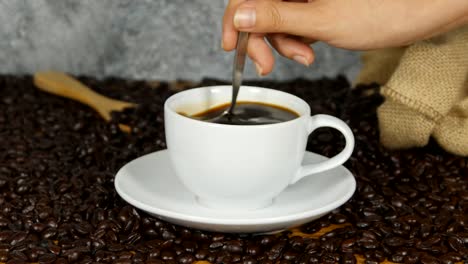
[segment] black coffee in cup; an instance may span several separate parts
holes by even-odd
[[[234,115],[225,115],[220,118],[215,118],[220,116],[229,109],[231,103],[228,103],[218,106],[209,109],[191,116],[191,117],[209,122],[234,125],[257,125],[272,124],[292,120],[300,116],[296,112],[285,107],[266,103],[242,101],[236,103],[234,110]]]

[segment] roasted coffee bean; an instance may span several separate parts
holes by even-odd
[[[397,254],[393,254],[392,256],[391,254],[390,260],[393,262],[399,263],[403,262],[404,258],[404,256],[402,255]]]
[[[25,232],[18,232],[14,234],[10,237],[10,245],[14,246],[17,245],[25,240],[28,234]]]
[[[118,240],[118,238],[115,232],[110,230],[108,232],[107,230],[105,237],[111,242],[117,242]]]
[[[26,254],[22,252],[17,250],[15,250],[11,252],[10,255],[11,258],[17,260],[27,261],[28,259],[29,258],[25,255]]]
[[[340,261],[340,256],[338,254],[332,253],[325,253],[321,258],[321,263],[339,263]]]
[[[356,238],[349,238],[351,239],[347,239],[342,242],[340,248],[341,248],[341,252],[345,252],[343,253],[349,252],[349,253],[353,252],[353,248],[356,244],[357,240]]]
[[[327,252],[336,252],[334,251],[338,248],[340,241],[332,239],[330,239],[323,242],[322,243],[322,248]]]
[[[124,223],[123,226],[123,231],[124,233],[128,233],[129,232],[133,230],[131,229],[137,229],[135,228],[134,227],[135,223],[136,225],[136,220],[133,218],[131,218],[131,219]]]
[[[405,240],[403,238],[397,237],[391,237],[384,239],[383,243],[384,242],[387,245],[393,247],[400,247],[404,245],[405,244]]]
[[[346,223],[348,219],[347,218],[344,214],[337,213],[339,214],[334,214],[332,219],[333,223],[338,224],[342,224]]]
[[[39,263],[53,263],[56,259],[56,255],[48,253],[49,254],[44,254],[39,257],[38,260]]]
[[[118,215],[118,219],[123,223],[128,222],[131,216],[132,212],[132,208],[129,206],[124,206],[120,211]]]
[[[124,246],[120,244],[115,243],[113,244],[109,244],[107,247],[108,250],[112,252],[118,252],[124,250],[125,247]]]
[[[149,227],[147,228],[145,228],[144,233],[144,235],[150,238],[153,238],[158,236],[158,232],[153,228]]]
[[[282,241],[280,241],[272,246],[270,250],[267,252],[268,258],[268,259],[273,260],[274,260],[278,259],[281,255],[283,251],[287,244],[286,242]]]
[[[407,254],[406,254],[404,258],[404,263],[419,263],[421,254],[417,252],[411,252]]]
[[[257,262],[254,258],[250,257],[244,257],[243,262],[242,260],[242,264],[257,264]]]
[[[288,260],[290,261],[294,260],[299,257],[300,254],[297,252],[293,250],[289,250],[285,251],[282,255],[282,257],[284,260]]]
[[[260,241],[260,245],[264,246],[268,246],[275,241],[274,237],[272,236],[264,236]]]
[[[146,261],[146,263],[151,264],[164,264],[167,262],[163,262],[165,261],[154,259],[156,260],[150,260]]]
[[[32,225],[31,228],[33,231],[39,233],[43,231],[46,227],[47,226],[41,223],[36,223]]]
[[[185,253],[180,255],[177,258],[178,263],[185,264],[190,264],[194,262],[195,261],[195,257],[189,254]]]
[[[9,221],[6,219],[0,219],[0,227],[5,227],[9,225]]]
[[[38,257],[43,255],[47,253],[46,249],[35,247],[24,251],[25,255],[27,256],[30,261],[35,262],[37,261]]]
[[[197,248],[197,243],[193,241],[184,241],[183,240],[182,245],[186,252],[191,253],[195,253],[195,252]]]
[[[215,241],[217,242],[214,242],[209,245],[210,249],[215,249],[223,247],[224,243],[219,241]]]
[[[177,256],[180,255],[185,252],[185,249],[178,244],[177,244],[173,246],[172,249],[172,250]]]
[[[166,261],[170,260],[174,260],[175,259],[175,255],[174,253],[170,251],[165,250],[161,252],[161,259]]]
[[[106,251],[102,250],[97,250],[99,251],[96,251],[94,255],[95,255],[94,258],[96,262],[106,262],[110,260],[108,259]]]
[[[448,253],[442,256],[441,259],[442,261],[442,259],[446,261],[447,263],[447,261],[458,262],[462,261],[462,258],[460,254],[453,252],[449,252],[451,253]]]
[[[25,264],[28,262],[21,260],[16,259],[12,259],[10,260],[5,264]]]
[[[161,249],[169,249],[173,247],[174,243],[172,240],[168,240],[163,242],[161,244],[161,242],[157,245],[159,245]]]
[[[451,258],[443,256],[439,258],[440,263],[445,264],[454,264],[455,262],[450,259]]]
[[[57,234],[58,233],[57,229],[53,228],[48,228],[42,232],[41,235],[42,239],[50,239],[54,238]]]
[[[66,264],[69,262],[64,258],[58,258],[55,260],[55,264]]]
[[[211,240],[210,236],[207,234],[198,230],[194,231],[193,236],[195,240],[202,241]]]
[[[433,229],[431,225],[422,224],[420,228],[420,234],[422,238],[426,238],[431,235],[432,229]]]
[[[118,257],[120,258],[118,259],[131,259],[133,255],[131,252],[122,251],[124,252],[120,252]]]
[[[213,261],[216,263],[231,263],[232,261],[232,256],[225,252],[219,252],[216,256],[215,260]]]
[[[321,263],[320,260],[320,256],[306,256],[308,263],[311,263],[316,264]]]
[[[137,233],[131,233],[123,239],[121,241],[122,243],[129,244],[134,244],[141,240],[141,235]]]
[[[132,260],[128,259],[118,259],[113,262],[113,263],[118,264],[132,264]]]
[[[295,249],[297,250],[301,250],[303,248],[304,244],[304,239],[302,237],[298,236],[293,236],[295,237],[291,237],[289,241],[288,241],[290,246]]]
[[[243,246],[242,242],[235,240],[237,241],[229,241],[224,244],[223,249],[231,253],[241,253],[243,250]]]
[[[347,253],[342,256],[342,263],[345,264],[353,264],[357,263],[356,257],[351,253]]]
[[[416,247],[417,247],[424,250],[430,249],[432,246],[438,244],[442,239],[441,237],[436,235],[437,236],[434,236],[430,237],[422,242],[417,244]]]
[[[173,233],[169,230],[167,230],[165,229],[162,233],[162,238],[166,240],[171,240],[176,238],[175,234]]]
[[[59,247],[60,245],[62,249],[66,250],[70,249],[74,247],[74,242],[66,239],[62,239],[64,240],[59,241]]]
[[[10,247],[12,247],[8,244],[0,244],[0,253],[8,253],[10,251]]]
[[[379,246],[377,241],[371,241],[367,242],[364,242],[360,243],[360,246],[365,249],[367,250],[372,249],[370,250],[375,249],[377,249]]]
[[[424,264],[436,264],[441,263],[439,259],[426,254],[423,254],[421,258],[420,259],[421,263]]]
[[[61,251],[61,247],[57,245],[49,245],[48,247],[50,252],[56,255],[59,255]]]
[[[447,240],[448,244],[455,252],[459,253],[468,252],[468,251],[464,245],[463,240],[460,238],[456,236],[449,236]]]
[[[248,255],[255,256],[259,254],[260,254],[261,250],[260,246],[259,245],[251,244],[247,246],[245,251]]]
[[[232,262],[237,263],[239,263],[242,259],[242,257],[238,254],[232,254],[231,257]]]
[[[197,250],[195,254],[195,258],[198,260],[202,260],[207,258],[210,253],[208,250],[204,249],[201,249]]]
[[[317,239],[311,239],[308,243],[305,250],[306,250],[307,253],[312,254],[317,253],[317,252],[321,251],[321,244],[319,240]]]
[[[446,153],[432,138],[426,147],[403,150],[389,150],[380,146],[376,110],[383,101],[378,85],[360,85],[352,89],[344,77],[314,81],[298,80],[283,82],[249,82],[253,85],[265,86],[295,94],[304,99],[311,107],[312,114],[324,113],[337,116],[349,124],[355,134],[356,146],[353,155],[345,165],[357,179],[357,190],[352,199],[329,214],[302,227],[301,231],[312,234],[333,224],[350,224],[346,227],[332,230],[316,238],[288,237],[290,232],[272,235],[246,235],[214,233],[180,227],[142,213],[120,199],[113,188],[114,175],[123,165],[137,157],[165,148],[163,102],[176,91],[170,89],[179,85],[161,82],[127,81],[114,78],[100,81],[88,78],[79,79],[105,95],[138,103],[139,107],[112,114],[113,121],[104,123],[94,111],[78,103],[38,91],[33,85],[31,77],[0,76],[0,141],[5,150],[0,152],[0,255],[25,254],[30,259],[38,259],[45,254],[61,255],[56,261],[105,262],[126,262],[131,251],[135,263],[143,263],[149,259],[162,261],[162,252],[171,252],[164,262],[171,263],[199,260],[219,262],[270,263],[323,263],[332,262],[355,263],[354,254],[368,255],[368,264],[383,257],[391,260],[410,263],[438,261],[446,263],[466,260],[468,237],[467,227],[468,193],[468,162],[465,158]],[[343,141],[338,132],[324,128],[312,134],[307,144],[307,150],[327,156],[334,156],[343,148]],[[132,126],[131,134],[124,134],[118,129],[117,122]],[[190,87],[222,84],[214,80],[205,80],[200,83],[182,87]]]
[[[148,254],[148,257],[151,258],[158,258],[161,254],[161,250],[157,248],[154,248],[156,249],[152,249]]]
[[[92,226],[88,223],[82,222],[78,224],[75,224],[74,226],[74,230],[76,230],[79,234],[84,235],[85,235],[91,232]]]
[[[144,254],[139,252],[136,252],[133,256],[132,258],[133,262],[140,263],[145,263],[146,258]]]

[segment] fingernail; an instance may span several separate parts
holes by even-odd
[[[293,55],[293,60],[308,67],[310,64],[307,59],[303,56],[299,55],[295,55],[294,57]]]
[[[236,28],[241,29],[250,28],[254,26],[255,26],[256,18],[256,12],[255,8],[249,7],[245,7],[237,10],[234,16],[234,21],[233,21]]]
[[[257,63],[255,63],[256,71],[258,76],[261,77],[263,76],[263,70],[261,66]]]

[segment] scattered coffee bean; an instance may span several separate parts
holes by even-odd
[[[100,81],[82,77],[81,81],[99,92],[111,97],[136,102],[139,107],[112,114],[113,121],[107,124],[91,109],[76,102],[41,92],[34,88],[31,77],[0,76],[0,207],[0,261],[52,263],[82,262],[149,263],[191,263],[197,259],[214,262],[263,263],[356,263],[355,253],[366,257],[366,263],[376,263],[384,259],[407,263],[447,263],[467,261],[468,229],[468,159],[445,153],[432,139],[426,147],[397,151],[388,150],[380,146],[376,110],[383,101],[377,85],[359,86],[353,89],[343,77],[313,81],[299,80],[284,82],[255,81],[247,84],[274,88],[297,95],[309,103],[313,114],[323,113],[337,116],[349,124],[356,136],[356,147],[353,155],[345,165],[354,175],[357,181],[357,191],[351,200],[328,215],[301,227],[304,233],[313,233],[332,224],[350,224],[344,228],[336,229],[316,238],[289,237],[287,232],[277,235],[240,235],[204,232],[174,225],[147,215],[127,204],[116,193],[113,186],[114,173],[126,163],[142,155],[166,148],[165,142],[163,105],[166,98],[174,94],[173,85],[163,82],[128,81],[114,78]],[[338,153],[343,147],[341,135],[332,129],[321,128],[312,134],[306,149],[329,157]],[[205,80],[187,87],[224,84],[216,80]],[[130,134],[121,133],[116,123],[128,124],[133,129]]]
[[[38,260],[39,263],[53,263],[56,259],[56,255],[54,254],[45,254],[41,256],[40,256]]]

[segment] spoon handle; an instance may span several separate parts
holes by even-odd
[[[34,83],[40,90],[44,91],[60,96],[81,102],[90,106],[94,108],[96,103],[107,98],[95,92],[80,82],[76,80],[70,76],[66,74],[61,72],[48,71],[46,72],[39,72],[34,75]]]
[[[111,111],[120,111],[125,108],[135,106],[134,104],[109,98],[98,93],[92,90],[74,78],[64,73],[60,72],[49,71],[47,72],[39,72],[34,75],[34,83],[38,89],[60,96],[78,101],[91,107],[94,109],[108,122],[111,118]]]
[[[247,50],[247,46],[249,35],[249,33],[245,32],[240,32],[238,38],[237,45],[234,62],[233,73],[233,91],[231,104],[228,112],[232,114],[234,109],[240,87],[242,83],[242,78],[244,69]]]

